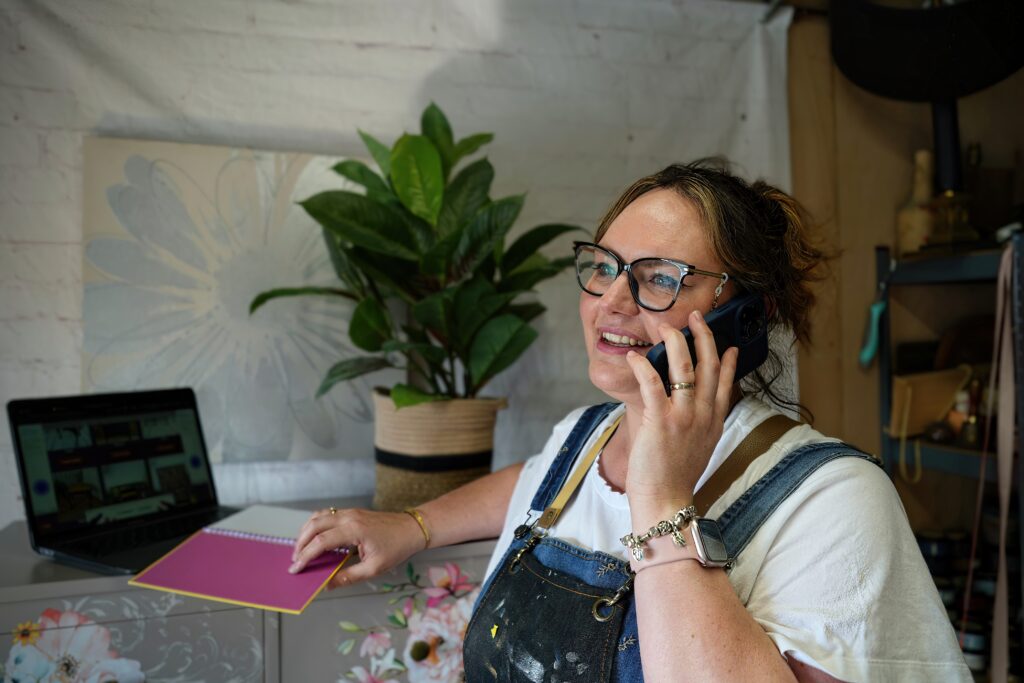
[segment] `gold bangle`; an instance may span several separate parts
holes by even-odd
[[[425,549],[430,547],[431,536],[424,519],[421,513],[416,508],[408,508],[403,511],[412,517],[419,526],[425,539]]]

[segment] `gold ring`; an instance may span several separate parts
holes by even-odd
[[[336,507],[332,506],[328,508],[329,513],[333,515],[337,513],[338,509]]]
[[[695,388],[695,384],[690,382],[675,382],[668,385],[669,391],[678,390],[692,390]]]

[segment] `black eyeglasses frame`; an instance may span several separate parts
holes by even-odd
[[[715,292],[715,303],[729,278],[729,274],[703,270],[682,261],[661,257],[643,257],[627,263],[616,253],[608,248],[592,242],[573,241],[576,276],[577,282],[581,289],[588,294],[599,297],[604,295],[587,289],[581,280],[578,260],[581,248],[590,247],[611,255],[617,264],[618,270],[613,280],[623,273],[627,274],[627,280],[631,294],[636,304],[646,310],[653,312],[662,312],[670,309],[675,303],[686,277],[690,274],[716,278],[720,280]],[[645,304],[640,300],[639,291],[639,284],[632,272],[634,265],[639,262],[652,260],[670,264],[680,269],[680,277],[670,303],[662,308],[656,308]]]

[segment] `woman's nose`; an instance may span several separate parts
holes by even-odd
[[[638,313],[639,307],[634,299],[629,285],[627,273],[623,272],[615,279],[610,287],[601,297],[601,305],[606,311],[611,312],[629,315],[634,315]]]

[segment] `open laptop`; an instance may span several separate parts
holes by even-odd
[[[67,564],[101,573],[130,574],[145,568],[194,531],[237,511],[219,505],[193,391],[188,388],[9,401],[7,407],[32,548],[41,554]]]

